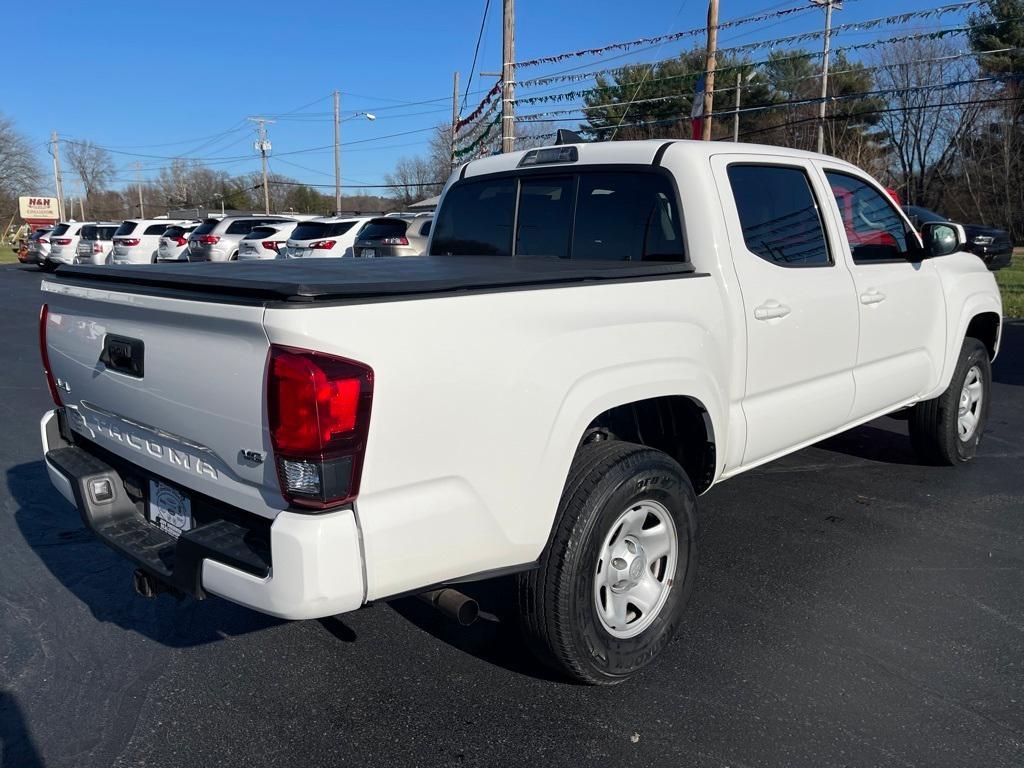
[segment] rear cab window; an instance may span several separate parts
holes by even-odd
[[[686,255],[677,194],[667,174],[646,167],[619,171],[590,170],[583,168],[540,174],[532,173],[457,182],[449,190],[435,221],[431,255],[483,255],[556,257],[583,260],[652,261],[686,261]]]

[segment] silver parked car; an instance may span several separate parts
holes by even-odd
[[[87,264],[102,265],[107,263],[113,244],[112,240],[114,234],[120,225],[120,222],[98,222],[83,225],[76,252],[75,263],[80,264]]]
[[[354,256],[364,258],[395,256],[411,256],[422,255],[426,252],[427,244],[433,219],[433,215],[422,215],[412,218],[392,216],[371,219],[360,232],[354,246]]]
[[[355,241],[365,225],[370,221],[371,217],[322,217],[303,222],[294,230],[288,241],[285,256],[289,258],[306,258],[351,257]]]
[[[228,261],[237,259],[241,240],[257,226],[295,221],[292,217],[272,215],[250,215],[227,216],[221,219],[207,219],[194,229],[188,238],[188,253],[190,261]]]

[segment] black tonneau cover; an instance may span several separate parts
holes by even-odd
[[[521,258],[441,256],[437,257],[338,258],[112,266],[60,266],[56,274],[63,281],[138,292],[167,292],[255,301],[291,301],[304,302],[381,299],[441,293],[557,287],[571,284],[659,279],[696,276],[690,263],[610,261],[577,261],[552,258]]]

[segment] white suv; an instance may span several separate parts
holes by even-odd
[[[73,221],[58,223],[49,236],[51,249],[47,258],[53,264],[74,264],[76,259],[77,247],[80,239],[83,226],[89,222],[78,222]]]
[[[182,220],[158,219],[131,219],[123,221],[115,233],[109,263],[114,264],[137,263],[156,263],[160,237],[169,226],[187,223]]]
[[[284,255],[288,258],[351,257],[356,238],[371,217],[323,217],[300,223],[288,239]]]

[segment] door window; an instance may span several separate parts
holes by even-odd
[[[917,255],[918,251],[916,238],[908,233],[904,219],[899,215],[891,198],[864,181],[851,175],[827,170],[826,175],[839,210],[850,247],[853,260],[856,264],[884,263],[913,260]]]
[[[781,267],[803,267],[826,266],[832,264],[818,207],[806,173],[802,168],[777,166],[733,164],[728,167],[728,175],[747,249],[764,260]]]

